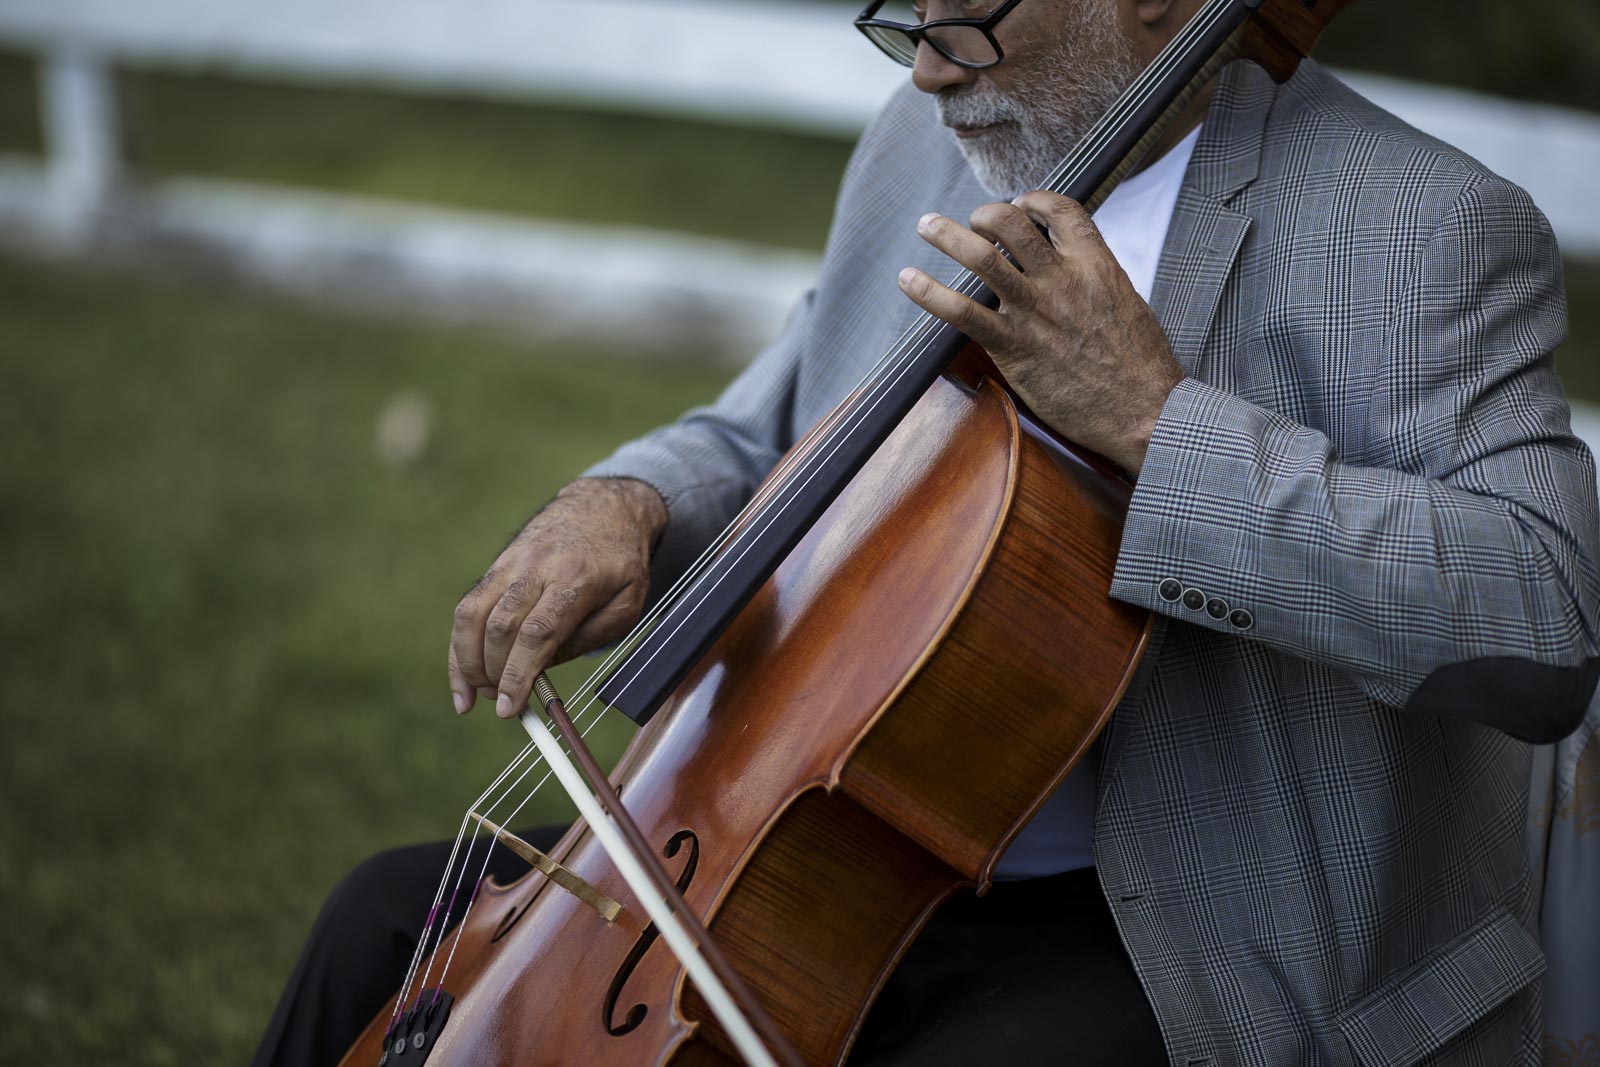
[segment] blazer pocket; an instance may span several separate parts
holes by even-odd
[[[1362,1067],[1405,1067],[1435,1051],[1461,1031],[1534,981],[1545,970],[1545,958],[1537,942],[1509,911],[1501,907],[1457,938],[1435,949],[1417,963],[1384,981],[1376,990],[1343,1015],[1339,1026]]]

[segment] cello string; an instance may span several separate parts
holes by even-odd
[[[390,1029],[403,1006],[408,995],[411,982],[427,941],[453,867],[467,829],[471,808],[463,817],[429,911],[429,916],[418,939],[418,947],[414,951],[398,996],[395,1011],[391,1016]],[[473,808],[482,803],[505,779],[516,765],[526,759],[528,752],[536,747],[530,743],[515,760],[495,778],[474,803]],[[467,850],[469,858],[472,846],[470,842]],[[469,861],[464,856],[463,865]]]
[[[444,912],[439,918],[433,949],[427,953],[428,961],[420,976],[420,984],[425,992],[427,985],[427,977],[431,972],[445,933],[450,928],[456,900],[460,898],[460,893],[466,872],[470,867],[472,852],[482,825],[471,818],[493,790],[491,786],[474,804],[463,818],[463,829],[457,839],[465,833],[465,824],[471,820],[474,824],[473,836],[467,854],[462,860],[462,865]],[[499,808],[523,780],[543,763],[542,757],[535,753],[534,757],[521,772],[482,813],[482,817],[487,818]],[[496,837],[490,836],[487,840],[484,857],[477,880],[464,908],[461,921],[464,922],[470,911],[498,841]],[[500,822],[509,828],[510,822],[537,794],[552,775],[548,771],[527,793],[512,812]],[[426,947],[426,938],[420,941],[413,958],[413,969]],[[441,989],[449,961],[453,956],[458,940],[452,947],[439,981]],[[586,736],[600,721],[597,715],[583,731],[580,736]],[[454,867],[453,859],[446,867],[445,881]],[[409,996],[410,976],[402,989]],[[508,767],[502,778],[513,768]],[[439,902],[436,898],[435,909]]]
[[[453,925],[451,920],[464,883],[465,877],[472,864],[472,856],[479,835],[482,830],[482,823],[472,818],[476,810],[476,805],[462,821],[473,823],[473,834],[467,853],[463,858],[443,914],[438,917],[437,926],[432,939],[434,947],[426,952],[427,963],[418,976],[419,998],[428,989],[428,977],[431,973],[446,933]],[[468,896],[461,918],[464,922],[472,907],[498,842],[494,836],[488,836],[477,880]],[[533,760],[510,785],[490,809],[491,812],[529,774],[537,768],[538,762]],[[458,937],[452,947],[444,969],[440,973],[438,989],[442,990],[443,982],[448,969],[448,959],[453,958],[455,944],[459,943]],[[522,803],[526,804],[535,795],[548,777],[549,773],[531,789]],[[418,957],[427,947],[427,938],[418,943]],[[453,863],[446,868],[445,876],[448,881],[450,871],[455,868]]]
[[[500,823],[508,827],[525,806],[531,801],[554,774],[553,770],[547,770],[544,776],[528,792],[512,811]],[[452,944],[441,971],[437,990],[442,991],[444,982],[461,939],[457,938]],[[487,867],[497,840],[491,837],[479,875],[478,884],[480,884],[487,871]],[[461,924],[465,923],[476,901],[477,891],[476,887],[469,896],[461,918]],[[586,738],[595,726],[599,725],[602,717],[596,712],[589,724],[580,731],[580,738]],[[529,768],[523,772],[524,776],[543,762],[542,758],[530,764]],[[502,796],[501,800],[495,802],[495,808],[518,783],[513,782]],[[432,970],[432,956],[424,975]],[[563,746],[564,750],[570,751],[570,746]],[[434,952],[435,957],[438,949],[436,944]]]
[[[410,995],[413,980],[417,980],[424,991],[438,944],[450,925],[449,914],[461,884],[461,875],[458,874],[455,886],[451,889],[451,904],[443,916],[439,914],[440,903],[451,872],[455,868],[456,854],[471,822],[470,815],[464,815],[455,846],[443,872],[439,888],[414,952],[405,979],[391,1015],[390,1030],[404,1010]],[[465,856],[460,857],[462,875],[469,866],[481,827],[474,825]],[[416,969],[426,954],[429,965],[419,973]],[[435,946],[431,953],[426,950],[431,940]],[[422,997],[419,991],[418,1004]]]
[[[782,464],[773,476],[774,489],[763,502],[760,495],[744,508],[658,604],[657,608],[581,686],[575,695],[585,695],[578,715],[584,715],[597,699],[600,678],[623,649],[628,649],[627,659],[617,673],[629,668],[640,650],[636,643],[630,650],[627,643],[655,623],[665,609],[693,596],[705,579],[711,557],[738,534],[746,534],[759,524],[763,536],[847,441],[852,430],[873,411],[925,353],[944,323],[924,312],[867,374],[857,389],[859,396],[836,425]],[[1213,0],[1122,96],[1073,153],[1054,168],[1042,187],[1055,189],[1074,171],[1083,168],[1091,151],[1097,154],[1132,121],[1137,99],[1147,91],[1149,83],[1163,77],[1198,47],[1198,38],[1219,20],[1229,0]],[[949,287],[971,298],[985,284],[970,271],[963,271]],[[828,454],[797,478],[788,475],[788,467],[805,466],[824,450]],[[513,815],[529,802],[551,775],[547,774],[515,808]],[[703,605],[726,575],[718,576],[698,599]],[[495,803],[496,808],[529,771],[524,771]],[[742,558],[752,545],[747,545],[735,560]],[[797,479],[798,486],[785,493]],[[894,368],[885,376],[884,367]]]
[[[465,875],[471,864],[471,858],[481,826],[472,817],[494,789],[492,785],[474,803],[463,818],[463,828],[458,833],[458,844],[465,831],[465,825],[470,821],[474,822],[473,836],[471,840],[443,914],[436,916],[438,920],[433,950],[427,951],[427,927],[414,953],[411,968],[401,991],[409,997],[412,974],[425,951],[429,962],[420,974],[420,985],[425,992],[427,985],[427,977],[431,972],[444,936],[452,924],[451,919],[464,882]],[[543,763],[542,757],[536,753],[517,776],[483,812],[482,817],[487,818],[496,811],[516,789],[518,785]],[[495,848],[499,843],[496,837],[489,835],[478,878],[467,900],[461,919],[464,923],[472,907]],[[547,769],[546,774],[531,788],[510,814],[499,820],[501,824],[509,828],[510,823],[541,789],[552,775]],[[450,872],[454,867],[454,851],[451,860],[447,865],[441,883],[440,891],[434,902],[435,913],[430,914],[429,928],[433,926],[433,919],[443,894],[443,883],[448,881]],[[459,938],[452,946],[439,980],[440,991],[456,946],[459,942]],[[595,715],[579,736],[584,738],[601,721],[599,716]],[[496,781],[496,785],[518,765],[525,761],[519,756],[501,775]],[[524,753],[535,747],[530,743]],[[404,996],[396,1004],[404,1003]]]
[[[1126,113],[1114,130],[1106,130],[1106,136],[1098,138],[1100,144],[1092,150],[1097,156],[1111,140],[1125,131],[1144,102],[1133,97],[1145,95],[1152,86],[1147,83],[1165,80],[1200,48],[1203,38],[1223,17],[1236,0],[1210,0],[1206,7],[1201,10],[1123,95],[1111,111],[1122,110]],[[1100,123],[1097,128],[1067,157],[1052,170],[1041,187],[1060,192],[1071,171],[1082,170],[1090,160],[1082,158],[1088,154],[1089,140],[1094,139]]]

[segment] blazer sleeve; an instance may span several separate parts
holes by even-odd
[[[796,304],[778,337],[743,370],[713,403],[688,411],[676,421],[621,446],[612,455],[585,471],[581,477],[632,477],[652,485],[663,496],[670,520],[652,559],[651,599],[670,586],[733,518],[794,440],[793,407],[797,372],[810,332],[815,293],[811,290]]]
[[[1597,544],[1600,537],[1593,458],[1570,429],[1570,415],[1554,370],[1554,349],[1566,334],[1565,303],[1555,236],[1525,193],[1508,183],[1485,178],[1453,201],[1423,248],[1411,282],[1401,294],[1372,383],[1392,453],[1386,467],[1343,463],[1327,435],[1194,379],[1181,381],[1162,411],[1130,505],[1112,590],[1117,599],[1347,671],[1375,701],[1421,713],[1467,716],[1529,741],[1553,742],[1577,727],[1600,673],[1596,652]]]

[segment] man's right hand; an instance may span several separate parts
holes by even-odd
[[[635,479],[580,479],[568,485],[524,527],[456,607],[449,656],[450,686],[458,713],[469,711],[479,689],[497,691],[496,710],[501,717],[514,716],[526,705],[536,676],[548,667],[626,636],[641,615],[646,594],[651,550],[668,522],[666,506],[657,490]]]

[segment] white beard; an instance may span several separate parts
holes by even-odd
[[[1025,97],[980,84],[943,90],[936,99],[941,122],[948,126],[995,126],[978,137],[957,138],[957,144],[980,184],[995,198],[1008,200],[1040,186],[1052,168],[1067,155],[1142,69],[1132,44],[1117,26],[1114,4],[1100,0],[1086,6],[1076,28],[1064,35],[1059,45],[1019,70],[1019,81],[1028,86]]]

